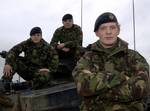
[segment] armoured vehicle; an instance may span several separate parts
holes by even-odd
[[[18,90],[20,91],[14,90],[11,91],[11,94],[7,95],[1,94],[0,99],[0,103],[1,101],[0,107],[1,111],[79,111],[80,98],[79,97],[76,92],[76,89],[74,83],[64,83],[66,84],[62,84],[54,86],[50,88],[37,90],[32,90],[28,88],[24,90]],[[21,86],[21,83],[20,84]]]

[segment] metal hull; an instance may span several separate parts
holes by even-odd
[[[63,84],[52,87],[47,89],[35,90],[34,91],[28,90],[25,91],[17,94],[12,94],[8,96],[13,99],[14,103],[15,103],[13,107],[9,108],[4,107],[6,108],[1,109],[1,111],[79,111],[79,107],[81,99],[77,94],[75,85],[73,84],[75,83],[66,83],[68,84]]]

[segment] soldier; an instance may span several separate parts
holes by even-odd
[[[77,25],[73,23],[73,16],[70,14],[65,14],[62,19],[63,26],[59,27],[54,33],[51,41],[50,44],[51,45],[56,49],[59,55],[59,57],[60,63],[61,63],[67,67],[69,69],[70,73],[71,73],[73,69],[76,64],[76,57],[78,52],[82,45],[82,37],[83,39],[82,31],[80,27],[80,26]]]
[[[12,80],[13,76],[16,72],[24,79],[28,81],[32,80],[33,82],[33,86],[36,90],[38,88],[45,87],[48,83],[50,78],[50,74],[56,71],[56,70],[58,66],[58,57],[57,53],[42,37],[42,31],[40,27],[34,27],[33,29],[32,27],[30,34],[30,38],[16,45],[12,48],[11,48],[6,57],[6,59],[4,69],[3,71],[4,75],[3,74],[2,79],[6,84],[6,82],[10,82]],[[24,53],[24,57],[21,57],[20,55],[23,51]]]
[[[94,31],[99,40],[91,45],[90,51],[86,52],[82,58],[79,61],[77,65],[73,71],[73,75],[77,88],[78,93],[84,98],[81,107],[81,111],[144,111],[144,107],[145,105],[144,100],[147,95],[148,80],[149,70],[149,66],[145,59],[136,51],[128,49],[128,44],[124,41],[118,37],[120,31],[120,27],[116,17],[113,13],[107,12],[98,17],[95,23]]]

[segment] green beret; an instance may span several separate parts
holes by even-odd
[[[65,20],[71,19],[72,21],[73,17],[71,14],[66,14],[62,17],[62,21],[67,21]]]
[[[112,22],[114,22],[118,23],[116,16],[112,13],[108,12],[101,14],[96,20],[94,28],[94,32],[96,32],[101,24]]]
[[[31,36],[38,33],[42,34],[42,31],[40,27],[33,27],[30,32],[30,36]]]

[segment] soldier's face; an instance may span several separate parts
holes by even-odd
[[[96,34],[99,38],[101,43],[104,48],[110,48],[111,47],[116,43],[118,35],[119,35],[120,31],[119,25],[118,24],[114,22],[109,22],[111,23],[105,23],[101,25],[100,26],[96,32],[95,32]]]
[[[31,38],[32,42],[35,43],[39,43],[40,42],[42,38],[42,34],[40,33],[38,33],[31,36]]]
[[[64,27],[67,28],[71,28],[73,24],[73,20],[71,19],[66,19],[68,20],[64,20],[63,23]]]

